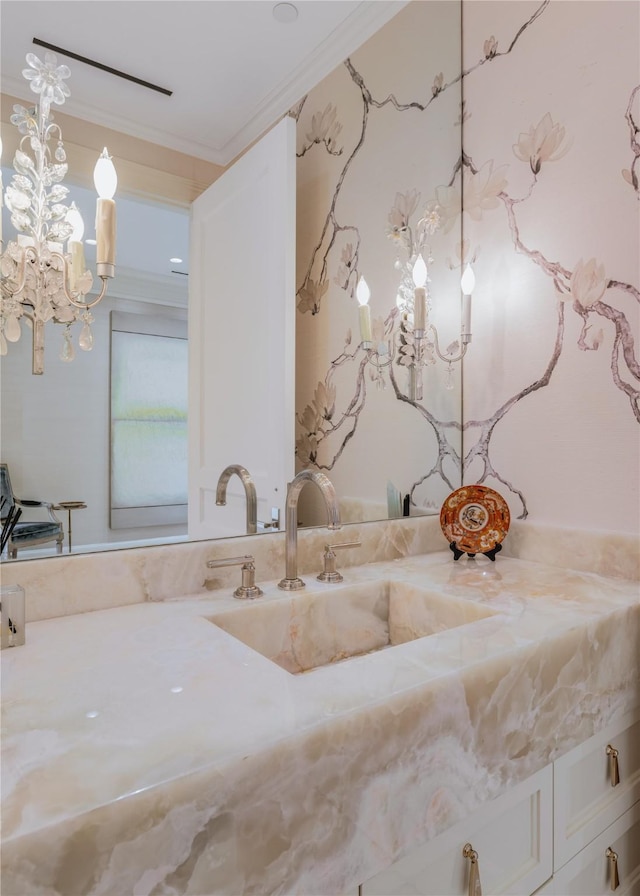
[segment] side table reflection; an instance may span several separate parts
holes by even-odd
[[[66,510],[68,514],[68,545],[69,553],[71,553],[72,547],[72,534],[71,515],[73,510],[86,509],[87,506],[85,502],[79,501],[62,501],[55,505],[54,504],[54,509]]]

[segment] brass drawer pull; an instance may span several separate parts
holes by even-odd
[[[469,859],[470,863],[469,875],[468,896],[482,896],[482,892],[480,878],[478,860],[478,854],[468,842],[463,848],[463,857]]]
[[[605,854],[609,863],[609,869],[610,887],[611,891],[615,891],[620,884],[618,869],[618,854],[610,847],[607,849]]]
[[[618,758],[619,752],[609,743],[606,748],[606,753],[609,758],[609,775],[612,788],[616,786],[620,783]]]

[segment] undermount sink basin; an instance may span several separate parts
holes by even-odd
[[[305,590],[286,597],[243,605],[208,618],[215,625],[291,673],[295,674],[432,635],[491,616],[496,613],[478,604],[442,595],[404,582],[392,580],[378,580],[354,585],[328,587],[320,591]]]

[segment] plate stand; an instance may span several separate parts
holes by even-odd
[[[502,550],[502,545],[498,544],[491,550],[484,552],[479,552],[473,553],[460,550],[457,546],[455,542],[451,542],[449,546],[454,555],[454,561],[456,561],[467,552],[470,558],[474,558],[478,553],[487,557],[493,562],[495,561],[496,554]]]

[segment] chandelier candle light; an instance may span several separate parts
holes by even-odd
[[[30,52],[23,75],[39,98],[39,105],[31,110],[14,104],[11,120],[23,137],[14,157],[14,174],[5,194],[5,202],[18,236],[3,247],[0,259],[0,354],[7,354],[7,342],[17,342],[21,335],[20,321],[23,316],[32,329],[33,358],[32,373],[41,375],[44,370],[44,324],[51,321],[65,325],[61,360],[72,361],[74,356],[70,325],[80,319],[83,324],[79,339],[79,347],[88,352],[93,346],[91,309],[106,295],[107,281],[115,275],[116,208],[113,198],[117,185],[117,174],[105,147],[94,169],[94,182],[98,195],[96,214],[96,274],[102,281],[101,292],[95,297],[86,298],[93,284],[92,274],[86,270],[83,244],[84,224],[75,203],[68,207],[62,203],[69,191],[62,183],[68,169],[61,131],[50,113],[51,103],[62,105],[71,92],[64,82],[71,75],[67,65],[58,65],[53,53],[46,53],[44,63]],[[49,145],[52,138],[58,142],[53,153]]]
[[[461,341],[463,345],[467,345],[471,340],[471,296],[475,287],[475,276],[471,264],[467,263],[461,279],[462,303],[462,314]]]
[[[416,260],[412,272],[412,276],[415,287],[414,292],[414,337],[419,338],[424,337],[426,324],[426,296],[427,268],[421,253]]]
[[[358,283],[356,291],[356,296],[360,306],[359,311],[361,342],[363,348],[368,349],[372,347],[372,332],[370,310],[368,303],[370,296],[370,290],[365,279],[361,276]]]
[[[464,271],[460,284],[462,296],[460,336],[441,351],[438,331],[431,319],[431,296],[429,271],[434,263],[428,238],[440,229],[441,220],[439,207],[432,203],[427,206],[415,229],[410,227],[404,210],[407,203],[415,206],[418,194],[414,191],[406,196],[396,195],[396,204],[389,217],[390,226],[386,234],[397,243],[397,256],[393,267],[402,273],[395,301],[399,314],[397,327],[395,312],[387,318],[389,338],[372,351],[371,344],[361,343],[367,350],[369,363],[377,369],[372,378],[380,388],[384,388],[383,370],[395,362],[407,370],[407,398],[411,401],[423,401],[423,373],[426,367],[434,365],[440,360],[446,364],[444,384],[446,389],[454,389],[453,365],[463,360],[471,340],[471,296],[476,282],[471,265],[461,258]],[[406,260],[401,261],[400,253],[402,248]]]

